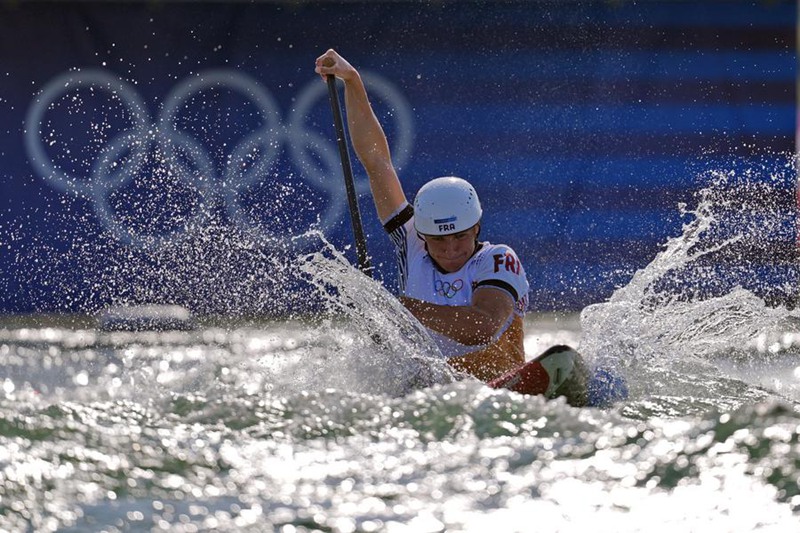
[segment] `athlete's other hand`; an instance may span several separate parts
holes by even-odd
[[[320,75],[323,80],[326,80],[328,75],[333,75],[347,82],[358,75],[354,67],[349,63],[333,49],[330,49],[316,59],[315,66],[315,72]]]

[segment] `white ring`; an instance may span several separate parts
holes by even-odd
[[[317,221],[323,229],[332,227],[343,220],[347,202],[341,179],[341,168],[336,147],[329,133],[321,134],[304,122],[313,107],[325,99],[325,84],[316,80],[300,91],[286,128],[282,126],[279,108],[271,94],[253,78],[234,70],[208,70],[181,82],[166,96],[156,127],[152,124],[146,106],[133,85],[103,70],[89,70],[65,73],[48,82],[29,108],[26,118],[25,144],[35,171],[57,191],[83,197],[92,202],[99,221],[119,241],[133,246],[150,248],[167,244],[181,238],[187,228],[205,224],[216,208],[222,204],[229,220],[242,229],[258,232],[265,242],[296,245],[301,239],[269,230],[248,214],[241,204],[240,195],[253,186],[266,184],[284,149],[309,186],[330,197],[331,201]],[[74,176],[62,171],[48,154],[41,137],[42,123],[48,110],[60,98],[75,88],[100,88],[118,98],[133,122],[130,128],[122,130],[99,151],[88,177]],[[110,204],[110,196],[129,186],[153,154],[187,188],[197,193],[197,205],[192,216],[176,224],[179,228],[162,234],[140,234],[121,221]],[[221,180],[206,147],[188,132],[176,129],[176,120],[191,96],[208,89],[218,88],[236,91],[246,96],[257,108],[264,123],[243,137],[228,155]],[[384,100],[390,107],[396,133],[392,150],[399,169],[409,160],[414,137],[412,112],[404,97],[385,79],[367,72],[363,78],[376,98]],[[355,183],[358,194],[365,194],[369,187],[367,180],[360,179]]]
[[[190,159],[199,163],[196,173],[175,158],[166,164],[176,173],[176,178],[190,189],[195,190],[199,199],[197,208],[193,212],[178,228],[168,232],[155,234],[146,234],[138,233],[125,224],[120,223],[119,219],[109,201],[111,193],[120,191],[134,179],[134,174],[139,172],[146,161],[136,161],[134,173],[123,166],[115,172],[123,176],[110,180],[100,178],[104,176],[114,176],[106,167],[115,163],[125,146],[116,139],[128,140],[145,145],[146,149],[158,142],[153,134],[143,138],[131,134],[116,137],[101,153],[102,157],[97,158],[93,167],[91,197],[96,215],[104,227],[119,241],[143,249],[157,249],[169,244],[177,243],[185,237],[187,228],[200,226],[208,219],[213,191],[210,180],[202,180],[203,176],[213,172],[213,167],[205,152],[194,139],[178,134],[174,136],[172,142],[177,139],[180,145],[191,154]],[[200,174],[199,179],[188,179],[187,174]]]
[[[48,108],[74,87],[94,87],[105,90],[119,99],[128,112],[134,123],[131,129],[141,135],[145,135],[150,126],[150,117],[146,106],[133,85],[100,69],[88,69],[83,71],[63,73],[47,83],[30,107],[25,120],[26,127],[24,137],[27,150],[35,171],[56,190],[73,195],[91,197],[91,185],[78,177],[69,175],[56,166],[46,151],[41,138],[41,126]]]

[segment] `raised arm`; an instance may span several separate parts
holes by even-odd
[[[385,220],[397,210],[406,200],[401,184],[392,163],[388,143],[384,132],[370,105],[364,84],[358,71],[335,51],[331,49],[317,59],[315,71],[325,80],[328,75],[333,75],[343,80],[345,85],[345,103],[348,128],[354,149],[368,175],[374,202],[380,219]]]

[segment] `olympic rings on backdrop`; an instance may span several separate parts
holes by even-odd
[[[91,180],[82,180],[78,177],[69,175],[58,167],[50,158],[44,147],[44,142],[36,125],[41,125],[48,107],[62,95],[74,88],[90,87],[105,91],[117,98],[130,114],[131,128],[139,137],[144,137],[150,126],[150,118],[146,106],[133,85],[101,70],[93,69],[78,73],[66,72],[51,80],[32,103],[26,117],[25,141],[26,149],[31,160],[35,171],[57,191],[89,197],[93,194]],[[144,157],[143,144],[137,144],[134,157],[138,159]],[[124,186],[124,176],[123,183],[115,183],[116,187]]]
[[[216,69],[201,72],[178,83],[165,98],[160,114],[155,121],[151,119],[147,106],[134,85],[104,70],[90,69],[64,73],[50,80],[29,106],[25,123],[25,146],[35,172],[56,191],[89,200],[101,225],[120,241],[135,247],[159,246],[180,239],[189,227],[205,223],[213,207],[223,206],[229,222],[247,231],[255,231],[264,241],[288,243],[294,239],[284,231],[277,234],[260,226],[241,205],[241,193],[264,182],[283,152],[287,154],[298,173],[310,187],[327,194],[331,200],[319,217],[321,227],[326,228],[341,220],[346,214],[346,198],[341,178],[341,169],[333,133],[327,136],[317,132],[309,121],[314,106],[327,99],[327,87],[318,80],[311,81],[300,91],[284,124],[279,107],[271,93],[255,79],[236,70]],[[45,114],[59,101],[78,89],[104,92],[124,109],[125,122],[120,131],[100,148],[87,176],[65,170],[47,153],[46,140],[55,143],[45,130]],[[145,165],[149,154],[156,152],[175,178],[198,198],[194,211],[188,218],[181,214],[175,229],[160,235],[140,234],[116,214],[110,203],[110,196],[128,186]],[[220,173],[204,145],[194,136],[178,127],[178,117],[196,94],[209,90],[227,90],[241,94],[254,105],[261,120],[259,127],[245,134],[226,156]],[[413,117],[405,97],[388,81],[371,73],[362,73],[363,78],[375,100],[383,100],[392,111],[391,118],[395,127],[392,150],[396,166],[401,167],[409,160],[414,138]],[[362,195],[369,190],[368,181],[360,179],[356,181],[356,191]],[[165,191],[163,202],[167,203],[169,193]]]

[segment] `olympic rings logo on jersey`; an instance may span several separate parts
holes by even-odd
[[[438,278],[435,282],[434,287],[436,294],[443,296],[449,299],[453,298],[463,287],[463,280],[458,279],[451,283],[446,281],[438,280]]]
[[[346,216],[346,198],[341,178],[341,167],[331,119],[330,132],[319,133],[308,123],[313,108],[323,101],[327,107],[327,86],[317,78],[307,84],[292,101],[294,105],[283,122],[278,104],[270,92],[252,77],[233,69],[216,69],[203,71],[178,83],[164,99],[159,116],[152,121],[146,103],[134,85],[101,68],[63,73],[49,81],[30,105],[26,117],[25,146],[34,171],[56,191],[92,202],[96,217],[105,229],[121,242],[136,247],[160,246],[181,239],[189,228],[208,223],[215,209],[222,207],[228,222],[248,231],[255,231],[264,242],[296,243],[295,236],[287,235],[286,228],[267,229],[243,207],[241,198],[245,192],[282,176],[275,169],[282,154],[306,184],[330,199],[317,216],[321,228],[328,228]],[[61,102],[76,106],[82,102],[73,93],[81,89],[93,95],[104,93],[124,107],[126,126],[115,136],[94,142],[95,157],[87,173],[71,172],[52,157],[54,133],[45,131],[46,115]],[[111,197],[132,186],[137,175],[147,172],[146,165],[155,158],[166,168],[164,174],[179,182],[194,198],[193,212],[161,215],[174,218],[172,228],[162,233],[143,232],[113,208]],[[256,108],[260,124],[257,128],[242,135],[236,144],[216,161],[202,141],[185,129],[180,129],[179,116],[203,91],[224,91],[239,94]],[[407,100],[389,81],[365,71],[362,76],[374,100],[390,107],[394,136],[392,150],[397,166],[403,166],[410,156],[413,143],[413,116]],[[366,179],[357,179],[357,194],[365,194],[370,190]],[[87,146],[68,146],[61,149],[65,153],[83,153]],[[166,190],[157,204],[168,207],[173,199]],[[275,218],[281,215],[290,220],[296,213],[270,213]]]

